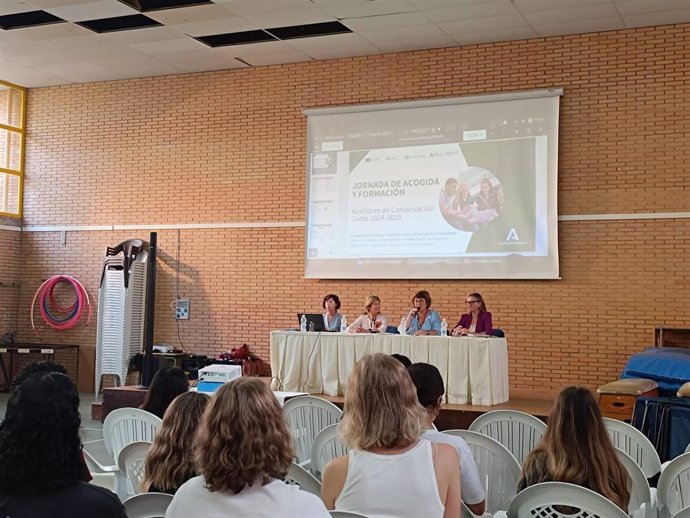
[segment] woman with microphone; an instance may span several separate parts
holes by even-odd
[[[441,319],[438,312],[430,308],[432,302],[429,292],[425,290],[416,292],[412,299],[413,307],[407,315],[405,322],[406,335],[440,335],[441,329]]]

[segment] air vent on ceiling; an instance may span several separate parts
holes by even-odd
[[[337,21],[327,22],[303,25],[290,26],[264,29],[269,33],[282,40],[312,37],[352,32],[348,27]]]
[[[47,12],[40,10],[34,11],[24,12],[0,16],[0,28],[6,30],[38,26],[64,22],[66,21]]]
[[[247,44],[270,41],[276,41],[275,37],[262,30],[253,30],[249,31],[212,35],[197,37],[196,39],[209,46],[216,47]]]
[[[157,26],[163,25],[161,23],[146,16],[141,14],[132,15],[99,19],[77,22],[77,24],[87,28],[98,33],[102,33],[129,30]]]
[[[169,9],[214,3],[210,0],[121,0],[119,1],[141,12],[155,11],[158,10]]]

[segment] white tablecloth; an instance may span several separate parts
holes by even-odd
[[[495,405],[509,400],[507,341],[503,338],[471,337],[409,336],[389,334],[305,333],[294,331],[272,331],[270,337],[270,356],[272,375],[275,379],[273,388],[285,391],[299,391],[337,396],[344,396],[348,376],[355,362],[364,355],[379,352],[387,354],[399,353],[409,357],[412,362],[424,362],[436,365],[445,381],[447,402],[455,404]]]

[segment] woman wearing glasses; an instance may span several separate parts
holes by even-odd
[[[492,325],[492,317],[491,313],[487,311],[483,298],[479,293],[470,293],[466,298],[465,302],[467,313],[463,314],[453,330],[452,331],[452,336],[467,335],[491,336],[493,330]]]

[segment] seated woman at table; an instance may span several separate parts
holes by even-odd
[[[411,335],[439,335],[441,331],[441,319],[439,313],[431,308],[431,298],[429,292],[425,290],[416,292],[412,299],[413,308],[407,314],[405,322],[406,334]]]
[[[402,364],[392,356],[379,353],[365,356],[356,363],[349,377],[343,416],[339,426],[339,432],[344,444],[351,448],[348,455],[335,458],[328,463],[324,471],[321,496],[328,509],[353,512],[372,517],[418,518],[456,518],[460,516],[460,468],[456,450],[448,444],[436,444],[423,439],[422,435],[426,427],[426,412],[418,401],[415,387],[410,376]]]
[[[351,324],[347,328],[347,332],[352,333],[364,333],[373,332],[375,333],[386,332],[388,322],[386,316],[380,313],[381,299],[375,295],[370,295],[366,300],[364,313]]]
[[[341,330],[342,315],[338,311],[341,306],[340,298],[335,294],[328,294],[323,298],[322,307],[326,310],[323,316],[324,320],[324,326],[326,331],[337,332]]]
[[[453,330],[451,334],[454,336],[465,335],[491,336],[493,331],[492,322],[492,314],[487,311],[484,300],[480,294],[475,292],[468,295],[465,302],[467,313],[463,314]]]

